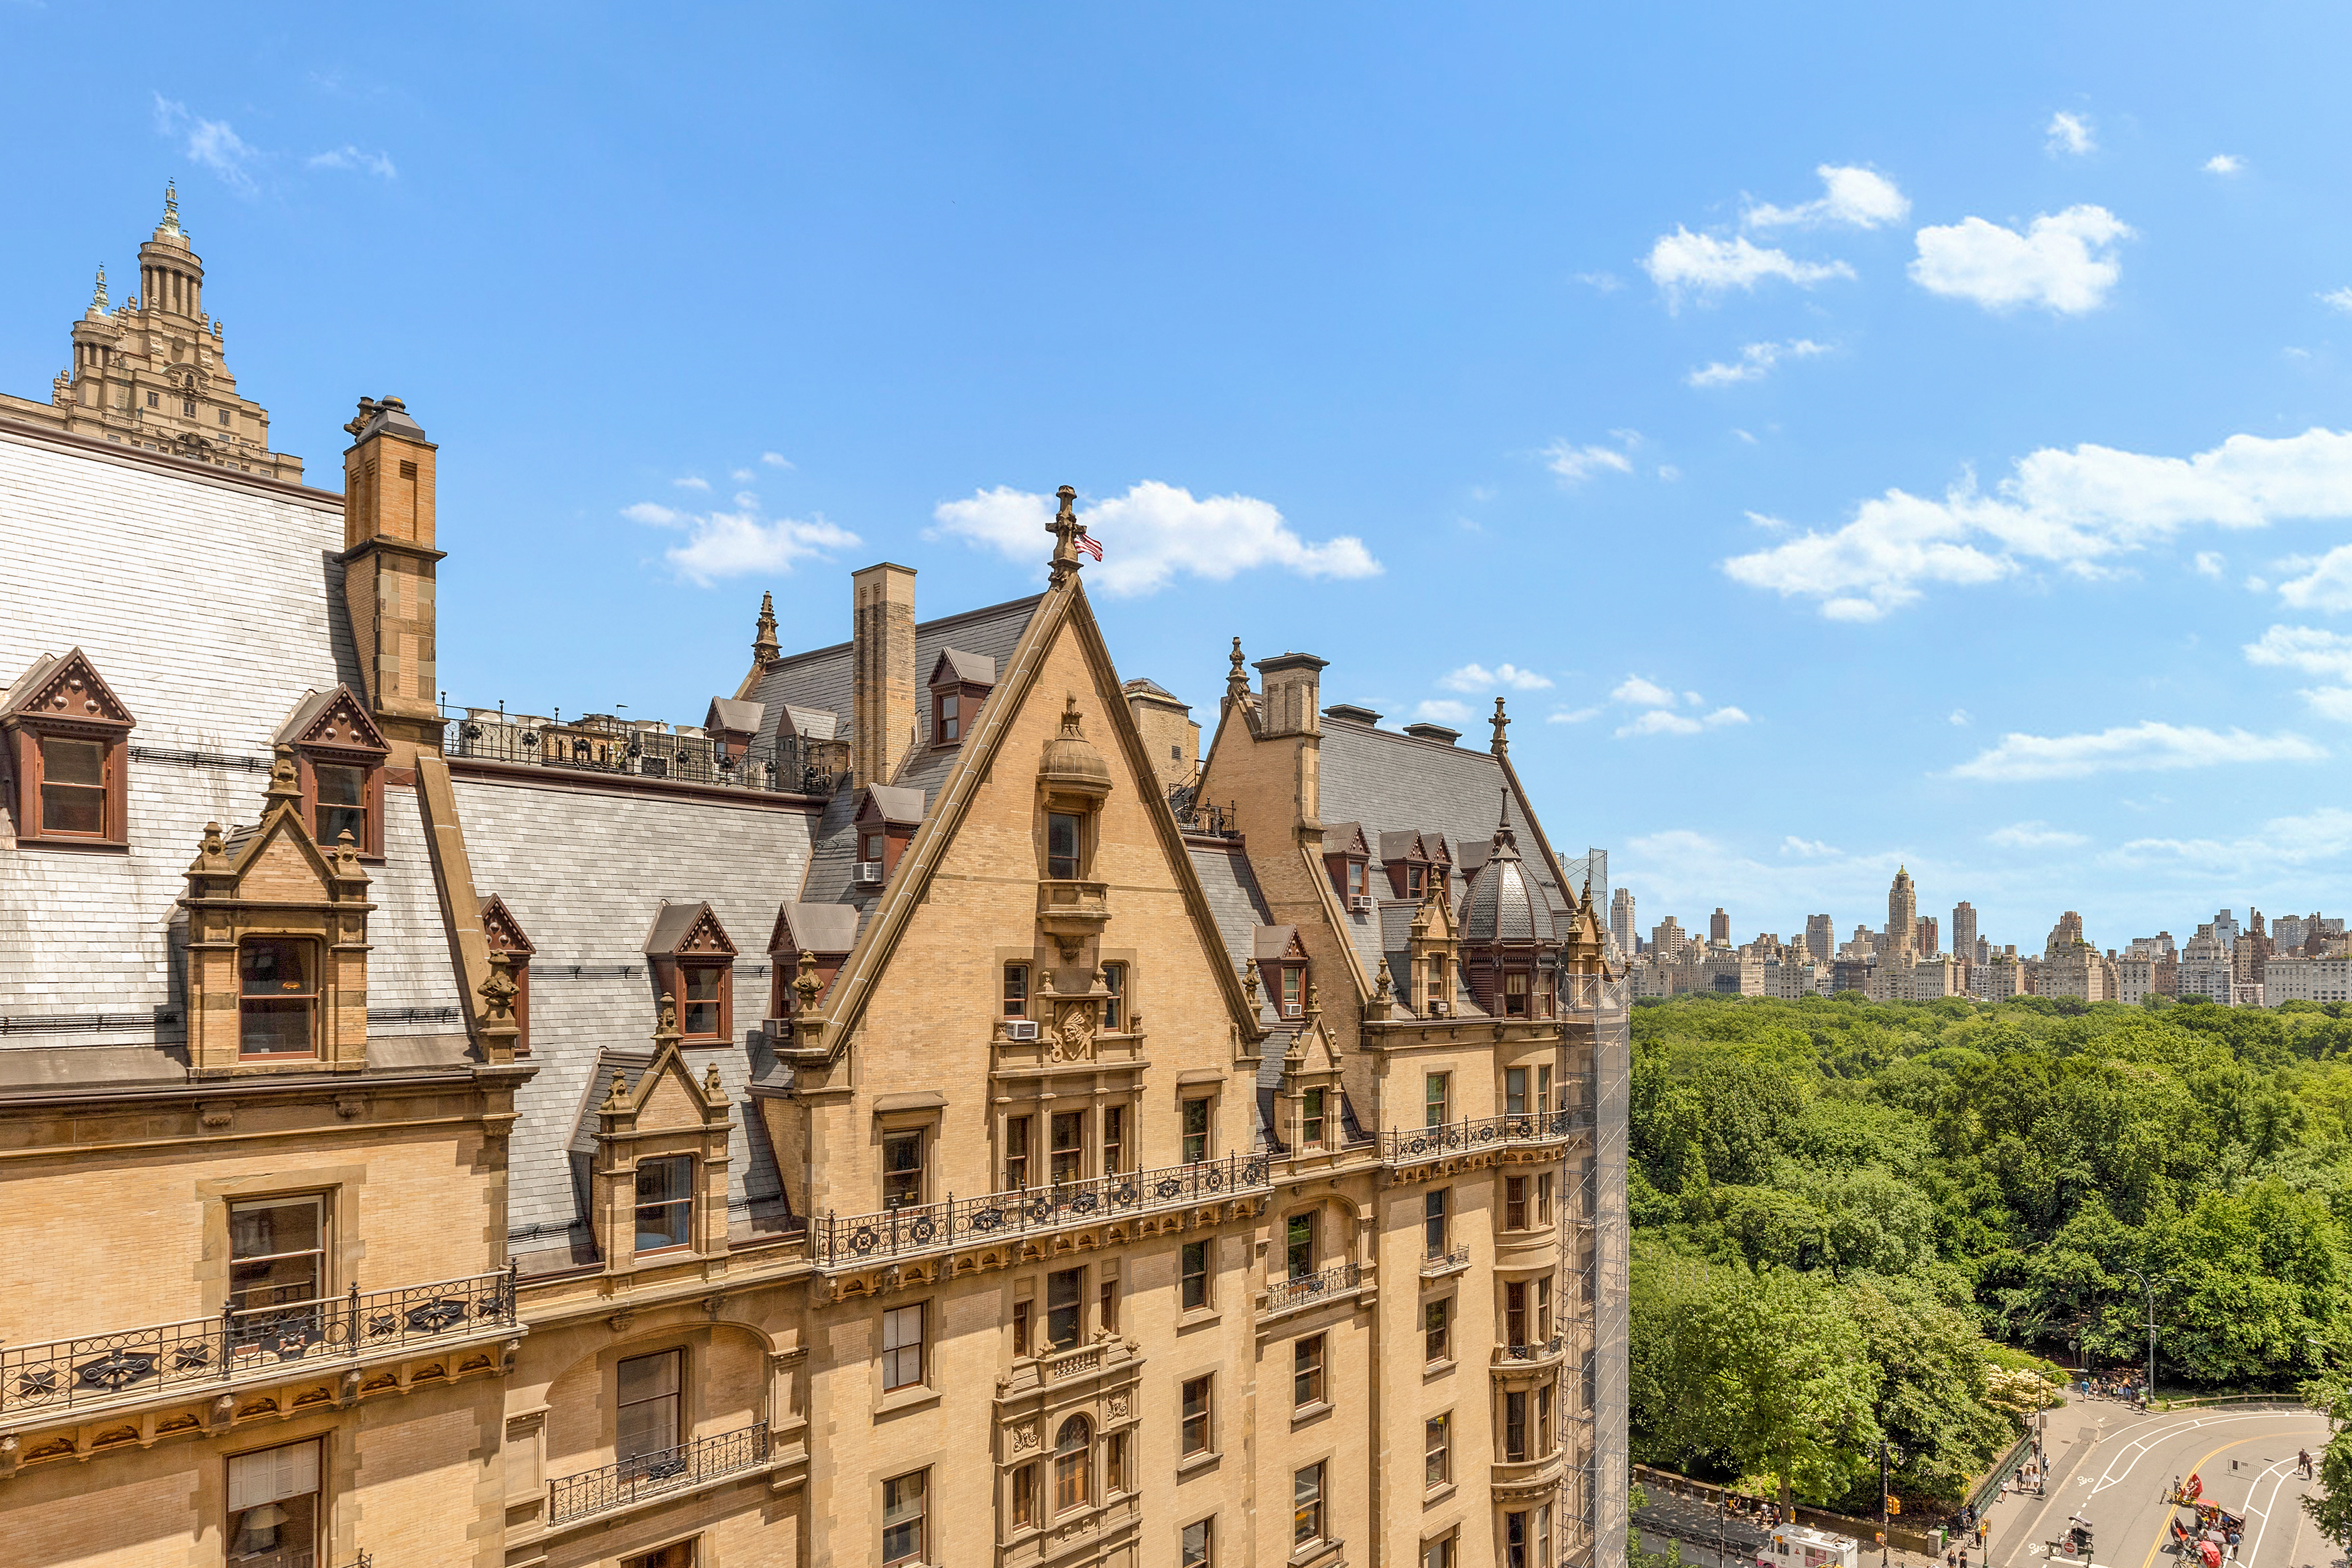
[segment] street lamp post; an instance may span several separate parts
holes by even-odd
[[[2137,1269],[2126,1268],[2122,1271],[2130,1275],[2142,1285],[2146,1302],[2147,1361],[2147,1379],[2144,1404],[2153,1400],[2156,1379],[2156,1324],[2153,1312],[2153,1282],[2175,1282],[2169,1276],[2148,1276]]]

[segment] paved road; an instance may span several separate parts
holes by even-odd
[[[2295,1452],[2307,1447],[2315,1456],[2328,1436],[2323,1417],[2304,1410],[2198,1410],[2147,1415],[2116,1404],[2091,1400],[2049,1411],[2046,1441],[2051,1473],[2046,1497],[2010,1495],[1992,1509],[1988,1568],[2043,1568],[2046,1543],[2061,1535],[2071,1514],[2079,1513],[2094,1526],[2093,1568],[2174,1568],[2167,1522],[2188,1513],[2163,1501],[2175,1478],[2201,1474],[2205,1498],[2246,1517],[2245,1541],[2239,1552],[2240,1568],[2332,1568],[2341,1559],[2310,1525],[2298,1502],[2310,1484],[2295,1476]]]

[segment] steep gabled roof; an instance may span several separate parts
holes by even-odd
[[[390,747],[369,715],[366,703],[343,684],[323,690],[307,690],[272,737],[272,745],[327,744],[340,749],[388,753]]]
[[[926,684],[934,687],[952,682],[992,687],[996,679],[996,661],[992,658],[951,647],[941,650],[934,663]]]
[[[41,655],[0,699],[0,719],[33,714],[77,722],[133,727],[137,721],[96,670],[79,646],[63,656]]]
[[[855,945],[860,912],[859,907],[852,904],[785,902],[780,906],[767,951],[772,955],[796,955],[803,951],[814,954],[844,955]]]
[[[699,953],[733,957],[738,952],[708,900],[691,904],[665,902],[660,906],[645,942],[644,951],[647,956],[667,957]]]

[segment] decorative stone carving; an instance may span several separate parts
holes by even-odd
[[[1093,1058],[1097,1024],[1097,1004],[1090,1000],[1062,1002],[1057,1007],[1050,1058],[1056,1061],[1086,1061]]]

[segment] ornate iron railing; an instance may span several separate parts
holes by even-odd
[[[1469,1261],[1469,1248],[1465,1245],[1447,1249],[1425,1249],[1423,1271],[1425,1275],[1433,1275],[1466,1267]]]
[[[625,1459],[582,1474],[550,1479],[549,1522],[556,1526],[761,1466],[770,1458],[767,1424],[756,1423],[741,1429]]]
[[[512,1265],[497,1273],[366,1294],[354,1286],[343,1296],[245,1309],[226,1309],[219,1316],[99,1335],[0,1348],[0,1413],[63,1412],[152,1390],[228,1381],[289,1363],[360,1359],[410,1348],[464,1329],[515,1324],[515,1276]]]
[[[1351,1261],[1308,1275],[1276,1280],[1269,1284],[1265,1309],[1269,1313],[1304,1305],[1319,1299],[1354,1289],[1360,1284],[1360,1265]]]
[[[1197,784],[1182,784],[1171,787],[1167,794],[1169,805],[1180,826],[1186,831],[1201,835],[1230,837],[1238,836],[1237,805],[1232,803],[1221,806],[1197,799]]]
[[[836,744],[793,735],[761,739],[746,746],[722,747],[714,738],[593,715],[569,723],[496,710],[464,709],[457,717],[444,719],[444,751],[449,756],[588,773],[722,785],[762,792],[825,795],[831,792]]]
[[[1505,1145],[1528,1146],[1562,1142],[1591,1127],[1591,1118],[1589,1110],[1575,1110],[1473,1119],[1381,1133],[1381,1157],[1388,1164],[1414,1163],[1456,1153]]]
[[[1567,1342],[1563,1333],[1545,1342],[1528,1343],[1507,1343],[1496,1347],[1493,1359],[1498,1363],[1543,1361],[1563,1354]]]
[[[811,1251],[820,1268],[843,1268],[975,1245],[1004,1237],[1101,1223],[1125,1216],[1269,1190],[1267,1157],[1230,1155],[1224,1160],[1118,1173],[960,1200],[951,1195],[943,1202],[847,1216],[829,1213],[811,1226]]]

